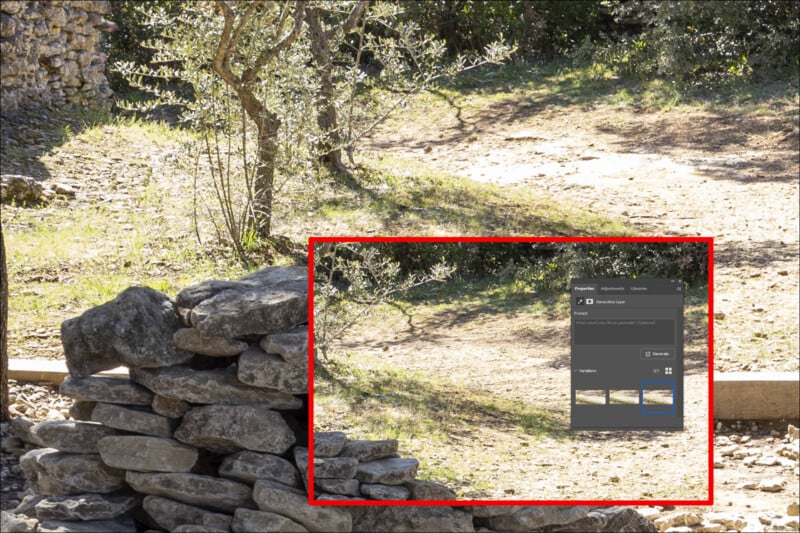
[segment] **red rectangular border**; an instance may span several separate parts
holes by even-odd
[[[714,497],[713,440],[714,417],[713,402],[713,318],[714,314],[713,291],[714,254],[713,237],[670,237],[656,236],[618,237],[510,236],[504,237],[472,236],[422,237],[418,236],[331,236],[327,237],[308,237],[308,272],[309,296],[308,305],[309,323],[308,327],[309,365],[308,392],[309,435],[308,452],[308,503],[313,506],[517,506],[521,505],[552,506],[580,505],[603,506],[623,505],[638,506],[656,505],[663,506],[690,506],[713,505]],[[314,451],[314,400],[314,323],[313,319],[314,283],[314,244],[325,242],[705,242],[708,246],[708,400],[708,435],[708,498],[700,500],[340,500],[314,500]]]

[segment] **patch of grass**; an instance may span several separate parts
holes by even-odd
[[[315,370],[315,404],[325,410],[331,401],[344,402],[338,407],[345,408],[353,426],[360,428],[369,435],[381,435],[385,438],[423,438],[444,443],[454,434],[469,435],[474,427],[489,427],[536,436],[561,437],[567,430],[557,415],[547,413],[535,407],[472,391],[444,379],[396,368],[379,361],[351,354],[344,359],[319,365]]]
[[[359,190],[331,188],[320,192],[313,202],[300,200],[291,204],[293,209],[280,218],[280,232],[301,238],[310,235],[340,234],[419,235],[577,235],[599,234],[620,235],[635,233],[633,229],[622,222],[591,213],[584,209],[566,205],[553,196],[536,194],[523,185],[498,186],[436,173],[428,168],[391,157],[379,157],[371,162],[375,165],[362,172],[361,180],[363,187]]]

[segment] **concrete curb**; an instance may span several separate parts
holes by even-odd
[[[59,385],[68,374],[66,363],[63,359],[56,360],[36,359],[10,359],[8,363],[8,375],[10,379],[26,382],[39,383],[47,382]],[[119,367],[99,374],[118,377],[128,377],[128,369],[125,367]]]
[[[731,373],[716,373],[714,381],[714,415],[717,420],[774,420],[785,419],[792,420],[800,418],[800,379],[797,372],[735,372]]]

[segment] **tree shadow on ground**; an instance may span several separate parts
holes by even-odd
[[[790,244],[774,240],[765,240],[758,242],[728,243],[724,246],[715,246],[714,255],[716,267],[742,268],[747,267],[762,267],[766,269],[778,263],[797,262],[798,252],[798,243]]]
[[[346,402],[349,408],[367,426],[380,426],[384,421],[380,420],[370,421],[371,417],[376,417],[383,408],[408,415],[403,426],[395,429],[408,434],[425,434],[425,429],[441,432],[445,435],[469,435],[473,426],[500,432],[512,432],[520,429],[527,434],[540,436],[561,437],[567,430],[564,413],[549,413],[529,405],[510,402],[458,388],[448,383],[438,383],[423,380],[408,373],[391,370],[358,370],[344,363],[332,361],[315,365],[315,390],[332,395]]]
[[[68,107],[55,110],[37,106],[26,106],[0,114],[0,153],[3,159],[2,170],[3,174],[17,174],[29,176],[41,182],[52,177],[41,161],[41,157],[50,153],[68,141],[70,137],[80,134],[84,130],[97,125],[109,123],[113,118],[110,113],[102,111],[93,111],[80,107]]]

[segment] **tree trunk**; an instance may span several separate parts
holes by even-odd
[[[314,59],[319,83],[317,98],[317,122],[322,135],[321,139],[317,144],[319,163],[332,174],[350,174],[342,159],[341,138],[335,105],[334,88],[332,77],[332,60],[329,39],[321,24],[318,7],[309,7],[306,11],[306,21],[308,25],[311,42],[311,53]]]
[[[259,234],[264,237],[269,237],[271,233],[274,176],[277,156],[277,136],[281,123],[277,115],[267,110],[247,86],[236,87],[237,93],[248,116],[255,123],[257,131],[258,157],[254,186],[253,208],[254,212],[254,227]]]
[[[5,421],[10,421],[9,405],[8,372],[8,353],[7,330],[8,308],[8,294],[9,292],[5,249],[4,240],[2,229],[2,223],[0,223],[0,420]]]

